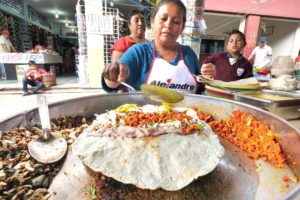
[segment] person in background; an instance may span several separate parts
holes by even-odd
[[[218,52],[208,57],[204,61],[204,63],[201,68],[201,72],[204,77],[217,80],[226,81],[224,82],[235,81],[241,79],[248,78],[253,76],[252,65],[241,53],[242,49],[246,46],[246,42],[244,34],[237,29],[233,29],[229,34],[226,45],[227,52]]]
[[[151,19],[152,26],[154,33],[154,40],[150,42],[141,43],[134,45],[125,52],[121,58],[117,62],[107,65],[103,73],[102,80],[103,89],[109,92],[115,92],[120,86],[121,82],[125,82],[133,87],[137,90],[140,90],[143,83],[152,84],[169,88],[185,93],[196,93],[198,85],[194,76],[200,74],[200,67],[198,59],[191,47],[187,46],[179,45],[176,41],[183,30],[186,19],[186,8],[180,0],[161,0],[157,5]]]
[[[130,31],[130,35],[121,38],[115,42],[111,49],[112,58],[112,62],[114,62],[121,58],[125,51],[130,47],[135,44],[142,42],[146,42],[147,40],[145,39],[146,23],[145,19],[144,12],[140,10],[135,9],[129,13],[128,16],[128,26]]]
[[[0,53],[4,53],[17,52],[15,48],[13,46],[10,40],[9,41],[10,33],[8,30],[9,29],[3,29],[2,34],[0,37]],[[4,64],[2,63],[0,63],[0,77],[1,79],[5,79],[5,71]]]
[[[37,68],[37,64],[33,61],[29,61],[28,65],[30,66],[26,72],[25,76],[22,81],[23,85],[23,89],[24,93],[23,96],[25,96],[33,94],[37,94],[37,91],[43,88],[44,86],[42,82],[41,83],[42,75],[45,74],[49,74],[48,72],[41,68]],[[35,88],[33,88],[32,93],[28,92],[28,85],[30,85]]]
[[[32,50],[31,49],[31,53],[43,54],[47,54],[48,52],[47,51],[47,47],[46,49],[45,45],[41,44],[36,44]]]
[[[66,50],[64,52],[63,60],[64,68],[64,72],[68,73],[72,72],[70,73],[76,72],[75,61],[75,52],[72,47],[73,47],[73,45],[69,43],[67,46]]]
[[[267,39],[266,37],[262,37],[259,39],[259,43],[257,47],[255,47],[250,56],[248,59],[251,61],[254,57],[254,71],[262,75],[266,75],[269,73],[269,69],[271,65],[272,57],[272,48],[265,43],[267,43]]]

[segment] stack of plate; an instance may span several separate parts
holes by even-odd
[[[229,90],[227,90],[217,87],[209,85],[206,85],[205,87],[205,91],[208,96],[218,97],[221,98],[230,99],[234,99],[234,91],[232,90],[227,89]]]
[[[230,99],[234,99],[235,97],[235,93],[240,91],[259,90],[263,88],[258,84],[239,85],[223,84],[206,84],[205,89],[205,91],[207,95],[221,98]]]
[[[226,82],[218,80],[209,79],[201,75],[197,75],[199,76],[196,76],[198,82],[206,84],[205,85],[205,91],[207,95],[217,97],[228,99],[235,99],[235,94],[237,91],[254,90],[259,90],[263,89],[263,87],[258,80],[252,77],[239,80],[235,81]]]

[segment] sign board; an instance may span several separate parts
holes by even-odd
[[[35,54],[17,53],[0,53],[0,63],[9,64],[26,64],[30,61],[33,61],[37,63],[38,64],[49,64],[54,63],[52,64],[58,63],[62,63],[62,57],[58,55],[53,55],[39,54]]]
[[[104,35],[104,34],[108,35],[112,35],[113,33],[113,16],[111,15],[107,15],[91,14],[87,14],[86,17],[86,25],[87,33],[94,34],[100,34]]]

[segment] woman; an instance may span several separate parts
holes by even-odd
[[[121,58],[125,51],[133,45],[137,43],[144,42],[148,41],[145,38],[146,23],[143,11],[135,9],[128,14],[128,19],[129,21],[128,26],[130,31],[130,35],[128,36],[123,37],[116,41],[116,43],[112,46],[111,50],[112,54],[112,62],[118,61],[119,58]]]
[[[207,57],[203,64],[201,68],[201,72],[205,77],[209,78],[228,82],[251,77],[253,76],[253,69],[252,65],[246,58],[242,56],[241,51],[246,46],[246,42],[244,34],[238,30],[234,29],[230,33],[228,37],[227,44],[227,52],[222,52],[216,53],[211,56]]]
[[[101,80],[103,88],[107,91],[112,92],[120,87],[120,82],[125,81],[139,91],[142,83],[159,85],[185,93],[196,93],[198,86],[194,76],[200,74],[200,66],[196,55],[190,47],[179,45],[176,41],[183,29],[186,19],[186,9],[183,3],[179,0],[162,0],[158,3],[151,20],[154,33],[154,41],[144,43],[136,44],[126,51],[118,63],[113,63],[107,66],[103,74],[105,78]]]

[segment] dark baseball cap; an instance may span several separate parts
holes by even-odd
[[[259,40],[259,42],[263,43],[267,42],[267,38],[265,37],[261,37]]]

